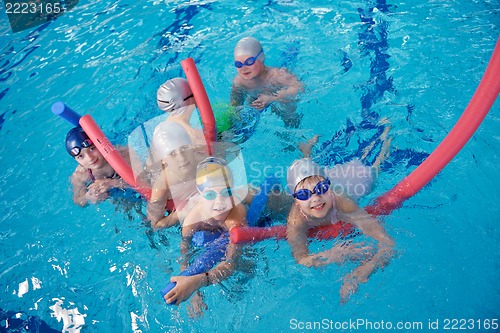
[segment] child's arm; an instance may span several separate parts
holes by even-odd
[[[213,268],[207,272],[208,274],[204,274],[207,281],[207,285],[216,284],[224,280],[228,277],[232,275],[236,268],[236,263],[237,259],[241,254],[243,246],[239,244],[235,244],[229,243],[226,250],[226,259]]]
[[[280,69],[275,69],[274,76],[277,81],[284,87],[275,93],[275,99],[281,101],[285,101],[291,98],[291,97],[295,97],[298,93],[304,90],[302,84],[295,75],[287,71],[285,68]]]
[[[226,252],[226,260],[220,263],[209,271],[207,272],[191,276],[173,276],[170,281],[178,284],[164,296],[167,303],[171,303],[175,301],[175,305],[178,305],[188,299],[196,291],[205,286],[218,283],[230,276],[234,272],[236,265],[235,260],[241,253],[242,246],[240,245],[230,243],[227,247]]]
[[[196,291],[205,286],[218,283],[223,280],[232,275],[236,267],[235,261],[241,253],[242,246],[229,243],[226,249],[226,259],[207,272],[191,276],[175,276],[171,278],[171,282],[176,282],[177,284],[170,292],[165,295],[165,299],[169,304],[175,300],[177,305],[188,299]],[[194,233],[198,229],[196,225],[200,222],[201,218],[200,210],[200,206],[196,205],[186,218],[183,225],[182,233],[183,239],[189,239]],[[244,219],[246,212],[244,206],[240,204],[233,208],[226,219],[226,226],[230,225],[237,226],[247,226]]]
[[[86,182],[90,180],[88,173],[82,167],[78,166],[75,170],[71,177],[70,181],[73,188],[73,199],[74,203],[82,207],[86,206],[88,203]]]
[[[298,80],[296,76],[290,73],[285,69],[281,69],[271,68],[269,74],[270,78],[268,84],[271,86],[281,86],[282,88],[277,91],[259,94],[258,98],[253,101],[250,105],[255,108],[260,110],[266,108],[270,103],[278,101],[283,102],[288,102],[292,100],[299,92],[303,91],[302,84]]]
[[[240,106],[244,105],[245,99],[245,89],[241,86],[235,83],[233,83],[231,92],[230,97],[230,105],[233,106]]]
[[[342,221],[351,223],[361,230],[364,234],[373,238],[379,241],[379,245],[383,244],[386,246],[392,247],[394,244],[393,240],[389,237],[385,230],[377,219],[369,214],[363,209],[357,205],[354,201],[347,197],[341,196],[335,196],[335,200],[339,213],[339,217]]]
[[[187,238],[186,237],[182,237],[180,246],[181,260],[181,272],[185,270],[187,268],[189,259],[188,257],[190,245],[191,245],[191,237]]]
[[[73,187],[73,199],[75,203],[83,207],[90,203],[94,204],[100,201],[106,200],[109,196],[108,190],[112,188],[129,188],[130,186],[120,178],[112,179],[97,179],[91,184],[87,186],[87,183],[91,181],[88,171],[80,166],[78,166],[71,178],[71,183]]]
[[[308,224],[304,221],[298,208],[294,205],[290,211],[287,223],[287,239],[292,248],[292,253],[297,263],[309,267],[320,267],[332,263],[340,263],[346,261],[346,260],[357,259],[367,256],[371,249],[370,248],[359,243],[349,244],[339,243],[327,250],[313,254],[309,253],[308,244]]]
[[[341,298],[341,302],[346,302],[352,294],[356,292],[359,284],[367,281],[370,276],[374,273],[377,268],[382,268],[386,266],[392,256],[394,243],[392,239],[387,234],[385,230],[381,225],[378,220],[369,214],[350,199],[345,197],[335,196],[337,207],[339,210],[339,216],[343,221],[351,223],[361,230],[364,234],[373,238],[379,242],[377,252],[368,260],[364,262],[344,278],[344,283],[340,290]]]
[[[302,264],[306,266],[313,266],[308,264],[307,259],[309,256],[308,241],[307,234],[308,226],[307,225],[300,215],[299,208],[294,205],[290,208],[290,212],[287,221],[287,227],[286,231],[287,235],[287,239],[292,249],[292,254],[297,263]]]
[[[165,217],[166,208],[165,208],[169,193],[165,175],[163,170],[159,175],[154,182],[152,190],[150,199],[147,206],[147,212],[148,218],[151,222],[153,228],[156,228],[157,223]]]
[[[244,205],[243,204],[239,204],[234,207],[226,218],[225,223],[227,230],[230,230],[235,227],[240,227],[247,226],[246,219],[246,209]]]
[[[158,229],[165,228],[169,228],[179,223],[179,219],[177,211],[173,211],[168,214],[168,216],[165,216],[156,222],[156,224],[152,225],[153,228]]]
[[[308,247],[308,239],[307,235],[309,227],[302,217],[299,208],[293,205],[290,211],[287,222],[287,239],[292,249],[293,256],[297,263],[309,267],[319,267],[328,264],[324,255],[328,252],[326,251],[315,254],[310,254]]]
[[[88,186],[87,192],[97,197],[101,196],[106,193],[112,188],[124,189],[125,188],[130,188],[132,187],[121,178],[115,178],[113,179],[98,179]]]

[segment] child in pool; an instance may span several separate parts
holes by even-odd
[[[289,214],[287,224],[287,239],[291,246],[293,255],[297,263],[310,267],[319,267],[334,262],[340,263],[348,259],[366,258],[364,262],[344,278],[344,282],[340,290],[341,302],[346,302],[350,296],[357,290],[359,283],[366,282],[370,275],[378,268],[382,268],[387,265],[392,253],[394,243],[377,220],[356,204],[354,200],[342,195],[334,194],[330,188],[330,182],[323,169],[309,158],[304,158],[295,161],[287,171],[287,180],[288,186],[295,199]],[[373,238],[378,241],[378,248],[375,254],[369,254],[369,248],[365,247],[360,244],[339,244],[328,250],[313,254],[309,253],[307,231],[311,228],[333,224],[340,220],[350,223],[362,231],[365,235]]]
[[[233,80],[230,102],[231,106],[243,106],[246,102],[252,107],[259,110],[263,110],[273,102],[279,102],[279,105],[272,104],[271,110],[282,118],[287,127],[299,127],[300,118],[296,112],[296,97],[299,92],[303,91],[303,88],[297,77],[283,68],[275,68],[264,65],[265,55],[260,42],[256,39],[252,37],[245,37],[238,42],[234,49],[234,63],[238,73]]]
[[[196,186],[199,197],[197,202],[184,221],[182,229],[182,237],[181,252],[186,255],[194,232],[202,230],[227,232],[237,226],[246,226],[246,209],[236,193],[233,176],[231,171],[224,160],[214,157],[208,157],[198,165],[196,175]],[[167,303],[174,303],[178,305],[190,298],[193,293],[196,293],[191,299],[191,305],[190,309],[191,315],[201,315],[202,311],[206,307],[198,291],[202,287],[218,283],[234,273],[237,258],[241,252],[241,245],[228,244],[225,259],[213,268],[207,272],[191,276],[173,276],[170,281],[178,284],[164,296]],[[182,270],[187,267],[184,263]]]
[[[72,175],[70,180],[73,188],[73,199],[76,204],[83,207],[90,203],[94,204],[98,202],[106,200],[109,196],[109,189],[116,188],[122,189],[130,187],[117,173],[104,158],[81,127],[75,127],[69,131],[66,137],[66,148],[68,152],[79,164]],[[117,149],[123,157],[128,158],[128,153],[127,149],[121,148]]]
[[[151,225],[154,229],[170,227],[183,220],[185,216],[184,212],[190,211],[190,199],[196,192],[195,179],[196,171],[196,167],[201,156],[196,153],[190,137],[182,125],[176,122],[163,121],[155,129],[153,135],[153,147],[155,158],[161,162],[161,166],[160,171],[153,183],[151,196],[147,208],[148,217],[151,221]],[[169,210],[168,216],[164,215]]]
[[[191,118],[196,106],[194,96],[187,80],[179,77],[168,80],[159,87],[157,91],[157,102],[160,109],[170,114],[169,117],[164,121],[171,122],[181,124],[188,134],[194,146],[207,146],[203,132],[200,128],[193,127],[191,123]]]

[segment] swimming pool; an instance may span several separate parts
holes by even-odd
[[[193,56],[213,105],[227,103],[233,75],[232,49],[241,36],[251,35],[262,40],[269,66],[287,65],[307,86],[297,109],[303,116],[299,129],[285,129],[280,119],[271,113],[263,114],[255,131],[242,145],[248,172],[257,178],[264,169],[279,171],[299,155],[293,148],[302,136],[322,135],[316,153],[319,162],[330,163],[356,156],[380,133],[379,121],[385,118],[391,123],[391,154],[383,164],[375,190],[361,201],[366,204],[407,175],[432,151],[456,122],[478,84],[499,35],[499,7],[497,1],[418,1],[397,3],[382,1],[278,1],[192,1],[81,1],[73,10],[47,25],[13,34],[3,13],[0,25],[0,105],[1,221],[0,308],[39,317],[56,330],[74,332],[203,332],[268,332],[308,331],[307,324],[327,319],[336,322],[363,319],[375,323],[422,322],[424,327],[401,331],[431,331],[428,324],[439,319],[440,331],[450,319],[500,319],[498,232],[499,212],[499,104],[498,100],[473,138],[439,176],[401,208],[382,220],[396,243],[397,254],[387,268],[374,274],[345,305],[340,305],[338,290],[347,266],[331,266],[319,271],[296,266],[286,242],[266,241],[246,249],[244,270],[220,285],[204,291],[209,310],[198,320],[190,320],[184,305],[178,309],[165,306],[158,292],[178,269],[179,231],[167,230],[151,234],[137,213],[118,211],[109,202],[82,209],[72,203],[67,180],[76,164],[64,152],[63,139],[70,126],[50,114],[50,106],[61,99],[78,112],[92,114],[113,143],[125,143],[128,134],[141,123],[160,114],[154,98],[157,87],[170,77],[183,76],[179,61]],[[374,331],[376,327],[361,326],[350,331]]]

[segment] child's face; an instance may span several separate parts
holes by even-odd
[[[225,219],[229,212],[233,207],[232,192],[230,187],[225,186],[221,185],[222,186],[215,186],[205,189],[201,194],[201,202],[203,211],[213,217],[220,220]]]
[[[83,167],[87,169],[96,170],[107,164],[107,162],[97,148],[93,145],[87,148],[82,148],[79,155],[75,157],[75,160]]]
[[[307,189],[314,193],[308,200],[303,200],[295,199],[296,204],[297,204],[303,213],[316,218],[324,218],[333,207],[333,202],[331,192],[330,190],[323,194],[318,194],[313,192],[318,183],[325,180],[324,178],[320,177],[309,177],[296,187],[295,191],[302,189]]]
[[[189,175],[192,176],[196,170],[196,166],[193,148],[189,145],[185,145],[173,151],[163,159],[167,167],[173,172],[185,176]]]
[[[262,71],[264,67],[264,65],[260,60],[256,60],[252,65],[248,66],[244,66],[240,68],[236,68],[239,76],[243,78],[244,79],[249,80],[254,78],[258,76]],[[245,55],[241,55],[237,57],[236,56],[235,61],[239,61],[243,64],[249,57],[253,57],[251,56]]]

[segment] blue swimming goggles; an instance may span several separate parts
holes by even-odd
[[[93,145],[93,142],[89,139],[87,139],[83,141],[80,146],[76,146],[74,147],[70,150],[70,154],[74,157],[78,156],[81,152],[82,149],[87,148]]]
[[[263,53],[263,49],[261,49],[259,53],[256,56],[247,58],[244,63],[242,63],[239,61],[235,61],[234,63],[235,67],[240,68],[241,68],[244,66],[249,66],[253,65],[261,53]]]
[[[230,187],[222,189],[218,194],[215,190],[209,190],[205,191],[202,195],[205,199],[210,201],[215,200],[218,195],[225,198],[233,196],[232,195],[232,191]]]
[[[317,183],[312,192],[308,189],[301,189],[292,194],[293,197],[299,200],[303,201],[307,200],[312,197],[313,194],[322,195],[326,193],[328,191],[331,184],[329,179],[327,179],[318,183]]]

